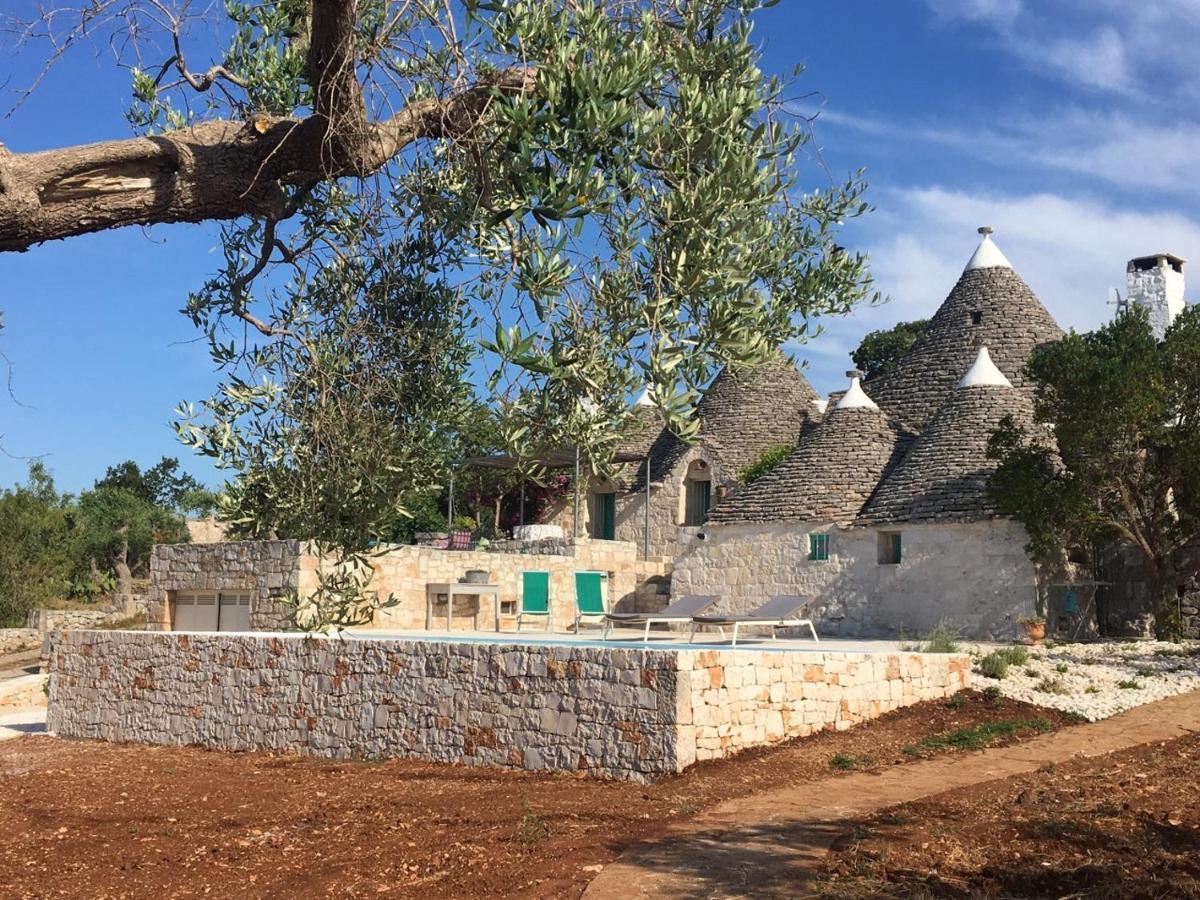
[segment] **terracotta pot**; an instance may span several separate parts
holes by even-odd
[[[1034,645],[1040,644],[1044,641],[1046,633],[1046,623],[1043,621],[1021,623],[1023,629],[1027,640]]]

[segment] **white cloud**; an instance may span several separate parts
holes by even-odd
[[[874,199],[878,210],[863,220],[862,244],[870,253],[872,270],[878,286],[892,301],[879,307],[859,309],[845,319],[826,322],[828,331],[798,353],[811,361],[810,381],[822,393],[842,388],[849,354],[866,332],[902,321],[932,315],[955,284],[978,241],[977,226],[993,225],[997,244],[1063,328],[1092,329],[1108,319],[1114,311],[1106,303],[1110,286],[1124,293],[1125,263],[1135,256],[1166,250],[1200,261],[1200,221],[1169,211],[1133,211],[1090,198],[1076,198],[1048,193],[1015,194],[953,190],[937,186],[885,191]],[[1196,300],[1196,286],[1189,290],[1189,299]]]
[[[944,25],[964,24],[991,28],[1001,46],[1032,69],[1060,77],[1067,82],[1089,88],[1151,99],[1171,100],[1182,95],[1200,97],[1200,75],[1193,64],[1194,48],[1200,36],[1200,4],[1193,0],[1039,0],[1035,3],[1023,3],[1018,0],[925,0],[936,20]]]
[[[1194,174],[1200,170],[1200,122],[1184,120],[1158,124],[1115,111],[1095,112],[1076,107],[1049,111],[1037,116],[1026,114],[992,117],[1000,121],[1000,127],[942,126],[842,114],[824,109],[817,121],[892,140],[927,143],[958,150],[976,159],[1001,165],[1026,166],[1031,164],[1099,179],[1125,189],[1191,194],[1200,192],[1200,181]]]

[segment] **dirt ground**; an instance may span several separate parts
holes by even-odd
[[[836,843],[817,895],[825,898],[1016,897],[1087,898],[1133,900],[1137,898],[1200,898],[1200,735],[1043,768],[1034,774],[1006,779],[891,808],[856,826]]]
[[[0,875],[5,897],[167,897],[364,896],[427,897],[576,897],[597,871],[630,844],[715,803],[783,785],[830,777],[838,768],[877,769],[958,749],[925,739],[986,723],[1024,723],[1010,733],[998,727],[988,745],[1010,743],[1071,721],[1063,714],[966,692],[957,701],[920,704],[842,733],[826,733],[698,767],[650,786],[494,769],[456,767],[408,761],[347,762],[27,737],[0,745]]]

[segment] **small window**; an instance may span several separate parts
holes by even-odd
[[[810,553],[809,551],[809,561],[827,561],[829,558],[829,534],[825,533],[809,534]]]
[[[881,532],[878,536],[878,563],[882,565],[899,565],[902,558],[902,541],[900,532]]]
[[[700,526],[706,522],[711,500],[711,481],[689,480],[686,484],[686,496],[684,522],[684,526]]]
[[[971,311],[970,315],[971,325],[978,325],[982,324],[983,316],[983,312],[975,310],[977,311]]]

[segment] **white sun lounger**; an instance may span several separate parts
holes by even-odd
[[[806,598],[795,596],[781,596],[773,598],[749,614],[739,615],[696,615],[692,617],[692,630],[689,644],[694,640],[697,626],[701,625],[716,626],[720,631],[723,640],[725,636],[725,626],[732,626],[733,630],[732,646],[736,646],[740,626],[748,625],[770,627],[773,640],[778,640],[777,630],[781,628],[802,627],[807,626],[815,642],[820,642],[811,619],[807,617],[807,609],[809,602]]]
[[[715,604],[720,597],[714,596],[686,595],[658,612],[652,613],[607,613],[605,619],[604,639],[608,638],[611,628],[615,625],[644,625],[643,642],[648,642],[651,624],[687,623],[693,621],[693,617]]]

